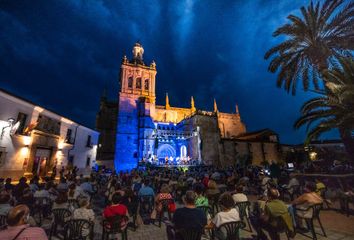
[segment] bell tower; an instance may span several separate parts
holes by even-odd
[[[133,55],[132,59],[130,60],[125,56],[123,57],[121,67],[120,84],[121,88],[120,91],[120,95],[134,95],[134,97],[140,97],[140,96],[149,98],[151,103],[155,103],[156,96],[155,95],[155,79],[157,71],[156,70],[156,64],[154,61],[147,67],[143,61],[143,57],[144,49],[140,43],[136,43],[134,46],[132,51]]]
[[[154,61],[148,66],[143,61],[144,48],[138,41],[133,47],[131,61],[125,55],[122,60],[120,75],[120,87],[118,105],[117,129],[115,159],[115,170],[128,170],[136,167],[142,151],[143,141],[146,132],[150,132],[153,124],[150,116],[155,114],[155,99],[156,101],[155,89],[156,65]]]

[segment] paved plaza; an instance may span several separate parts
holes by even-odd
[[[323,210],[320,217],[326,232],[327,237],[322,236],[321,230],[316,222],[315,222],[317,237],[317,239],[347,240],[354,240],[354,216],[349,216],[349,217],[334,210]],[[166,230],[164,223],[160,228],[156,225],[151,224],[149,225],[140,225],[135,231],[131,229],[128,230],[128,240],[163,240],[167,239]],[[95,234],[94,239],[96,240],[101,239],[102,235],[102,228],[101,224],[102,220],[102,212],[101,207],[103,204],[100,200],[96,198],[94,202],[94,209],[96,214],[95,227]],[[245,230],[241,230],[241,239],[253,239],[255,232],[251,232],[247,231],[249,229],[247,225]],[[307,236],[297,233],[294,239],[298,240],[307,239],[312,239],[310,233],[306,233]],[[42,225],[49,233],[50,225],[50,221],[48,220]],[[204,235],[202,240],[210,239],[208,235]],[[286,239],[286,235],[282,234],[280,239]],[[333,205],[334,208],[338,207],[335,202]],[[121,239],[119,235],[118,239]],[[59,239],[54,237],[53,239]]]

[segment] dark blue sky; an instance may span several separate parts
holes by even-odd
[[[118,77],[121,59],[125,52],[130,58],[133,44],[139,39],[145,50],[144,58],[146,63],[156,60],[157,66],[157,104],[164,104],[164,93],[169,92],[171,106],[189,106],[191,94],[195,99],[197,108],[211,110],[215,96],[220,111],[229,112],[235,111],[235,102],[239,104],[241,116],[249,131],[265,128],[270,128],[278,132],[283,143],[299,143],[304,139],[305,130],[296,131],[292,127],[303,102],[310,97],[311,93],[303,93],[300,88],[295,98],[275,86],[276,75],[267,72],[268,62],[263,59],[264,53],[270,48],[283,39],[273,39],[272,34],[277,27],[287,22],[286,18],[290,13],[299,15],[299,8],[310,1],[302,0],[155,0],[133,1],[101,0],[93,1],[67,0],[63,1],[45,0],[40,1],[0,0],[0,86],[5,89],[93,128],[103,86],[108,86],[110,98],[117,98],[118,90]],[[336,131],[324,136],[331,138],[336,137]]]

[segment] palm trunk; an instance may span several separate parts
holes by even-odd
[[[349,157],[350,161],[354,162],[354,139],[351,135],[351,131],[348,129],[343,128],[339,128],[340,136],[345,147],[347,153]]]

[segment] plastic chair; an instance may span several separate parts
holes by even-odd
[[[249,227],[249,231],[252,232],[252,228],[249,220],[250,208],[250,203],[249,201],[245,201],[243,202],[237,202],[235,205],[239,212],[241,221],[245,223],[244,219],[245,220],[246,220]]]
[[[154,200],[155,202],[154,196],[150,195],[141,195],[143,196],[139,196],[139,203],[140,209],[139,207],[139,212],[143,220],[145,220],[150,219],[152,211],[153,211],[154,207]]]
[[[0,215],[0,230],[2,230],[6,228],[7,224],[7,216],[5,215]]]
[[[71,212],[67,209],[53,209],[52,212],[53,216],[53,220],[50,231],[49,238],[50,240],[52,236],[56,236],[58,227],[59,226],[64,228],[67,221],[70,220],[71,214]]]
[[[46,197],[35,197],[34,200],[34,206],[32,211],[34,217],[37,213],[39,217],[39,220],[38,225],[41,226],[43,218],[44,218],[50,215],[52,208],[52,201],[50,198]]]
[[[73,219],[66,222],[64,230],[65,234],[64,236],[64,240],[87,240],[86,235],[88,239],[93,240],[94,234],[94,223],[89,221],[85,219]],[[86,233],[85,235],[85,230],[90,230],[87,236]]]
[[[216,231],[221,232],[226,234],[224,240],[240,240],[239,233],[240,229],[241,229],[245,227],[245,224],[241,221],[235,221],[231,222],[225,223],[216,228]],[[213,229],[212,234],[212,239],[215,239],[215,229]]]
[[[183,240],[201,240],[202,235],[202,231],[199,229],[195,229],[192,228],[188,229],[178,229],[178,230],[179,237],[180,235]]]
[[[304,218],[300,216],[296,216],[298,217],[305,220],[308,227],[312,234],[313,239],[315,239],[316,240],[317,238],[314,226],[314,220],[317,220],[319,224],[323,234],[323,236],[327,237],[326,233],[325,233],[324,229],[320,220],[320,212],[323,207],[323,205],[321,204],[315,204],[304,210],[305,209],[296,209],[296,211],[307,211],[312,210],[312,217],[310,218]]]
[[[77,199],[68,199],[68,203],[71,208],[75,209],[79,208],[79,204]]]
[[[119,234],[120,232],[122,240],[126,240],[128,239],[127,226],[124,226],[125,223],[128,223],[128,218],[125,216],[120,215],[116,215],[116,216],[109,218],[103,220],[103,225],[102,240],[108,240],[110,234]]]

